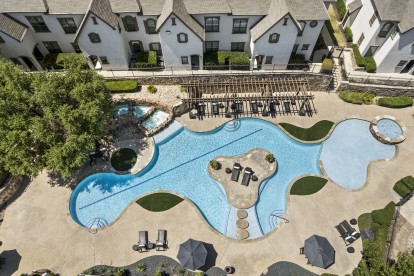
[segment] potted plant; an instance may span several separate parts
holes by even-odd
[[[219,163],[216,159],[215,161],[214,159],[210,161],[210,166],[213,168],[211,169],[218,170],[221,168],[221,163]]]

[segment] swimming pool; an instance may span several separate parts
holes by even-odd
[[[152,108],[149,106],[140,105],[137,105],[133,106],[133,115],[138,118],[142,117]]]
[[[128,113],[129,105],[127,104],[123,104],[125,105],[117,105],[115,108],[114,113],[114,117],[118,117],[120,116],[127,115]]]
[[[396,139],[400,137],[403,133],[403,131],[399,124],[394,120],[388,119],[379,119],[377,123],[378,132],[386,137],[387,137],[391,139]]]
[[[157,127],[167,120],[169,114],[161,110],[156,110],[148,119],[143,122],[143,127],[148,130],[151,130]]]
[[[222,234],[226,234],[226,227],[230,208],[223,190],[208,174],[207,167],[210,160],[215,156],[224,155],[232,156],[244,154],[253,148],[263,148],[273,153],[278,161],[277,173],[260,188],[259,200],[256,204],[256,212],[263,233],[268,233],[274,225],[270,225],[269,219],[273,211],[286,209],[286,195],[288,185],[297,177],[304,174],[320,174],[318,163],[321,144],[303,144],[293,140],[277,127],[271,123],[259,119],[249,118],[244,118],[239,121],[237,130],[228,130],[223,126],[213,131],[202,133],[197,133],[184,129],[160,143],[156,144],[155,153],[151,162],[143,171],[136,175],[118,175],[110,173],[97,173],[86,178],[75,188],[70,201],[70,212],[74,220],[81,225],[89,225],[96,219],[101,219],[110,223],[116,219],[131,201],[143,194],[157,190],[170,190],[178,193],[192,200],[209,224]]]

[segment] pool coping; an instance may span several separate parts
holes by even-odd
[[[376,139],[382,143],[394,145],[397,144],[401,143],[407,138],[403,135],[407,130],[405,124],[401,121],[392,116],[388,115],[379,115],[374,118],[374,119],[370,121],[370,130],[373,135]],[[383,119],[387,119],[393,121],[398,124],[401,129],[402,132],[400,136],[396,138],[391,138],[387,137],[381,133],[379,131],[377,126],[378,122]]]

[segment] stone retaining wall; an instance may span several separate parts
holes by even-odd
[[[361,77],[363,76],[353,76],[352,73],[349,77],[348,75],[348,81],[353,82],[351,83],[367,84],[380,85],[391,86],[410,87],[414,88],[414,75],[412,79],[398,79],[390,77],[388,78],[381,78],[373,76]]]
[[[330,83],[332,76],[323,74],[309,73],[304,72],[302,73],[266,73],[260,74],[256,73],[237,74],[209,75],[187,75],[179,76],[181,75],[167,76],[150,76],[146,77],[124,78],[125,79],[136,79],[142,85],[180,85],[185,82],[190,81],[223,81],[228,80],[239,79],[245,77],[252,77],[256,79],[270,79],[293,78],[307,78],[309,82],[310,88],[313,91],[327,91],[329,83]]]
[[[343,81],[338,89],[338,92],[347,89],[356,92],[368,92],[374,94],[378,96],[403,96],[414,97],[414,88],[412,87],[391,86],[366,84],[354,83]]]

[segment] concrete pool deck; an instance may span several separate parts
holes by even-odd
[[[93,234],[76,224],[70,216],[68,208],[71,189],[59,187],[50,187],[48,175],[44,173],[35,178],[25,192],[12,204],[6,210],[4,220],[0,228],[0,239],[3,243],[1,250],[16,250],[22,257],[16,275],[36,269],[47,267],[63,275],[76,275],[85,269],[97,264],[118,265],[126,265],[148,256],[158,254],[176,258],[179,244],[190,238],[198,239],[213,244],[218,254],[215,266],[224,267],[230,264],[236,268],[236,275],[259,275],[275,262],[282,261],[293,262],[313,272],[320,274],[324,272],[342,275],[349,273],[356,267],[361,257],[362,243],[360,238],[353,244],[356,253],[352,254],[347,253],[345,244],[339,236],[334,226],[345,219],[357,218],[360,214],[384,207],[391,200],[397,201],[399,197],[392,189],[395,182],[404,176],[412,174],[412,166],[414,151],[414,107],[396,110],[375,106],[358,106],[342,102],[336,94],[321,93],[315,93],[315,105],[319,112],[311,117],[279,116],[274,119],[265,118],[273,123],[286,122],[308,128],[318,121],[327,119],[335,122],[352,117],[371,120],[378,115],[391,115],[404,122],[407,128],[405,141],[398,145],[398,156],[389,162],[372,162],[368,175],[367,184],[363,189],[356,191],[348,191],[330,182],[318,193],[308,196],[288,196],[287,210],[285,217],[290,221],[261,238],[250,241],[238,241],[230,239],[216,232],[208,225],[194,206],[186,201],[166,212],[154,213],[145,210],[135,203],[129,205],[116,223],[106,229]],[[336,263],[326,270],[307,265],[307,260],[303,255],[299,255],[299,248],[303,246],[304,240],[313,234],[326,236],[336,250]],[[149,240],[154,243],[158,229],[168,229],[169,250],[162,252],[153,251],[146,253],[136,253],[131,248],[138,240],[138,230],[149,230]],[[206,118],[202,121],[190,120],[187,114],[177,119],[193,131],[204,131],[212,129],[224,122],[225,118]],[[2,274],[11,275],[9,270],[13,265],[13,260],[7,260],[7,264],[2,265]]]

